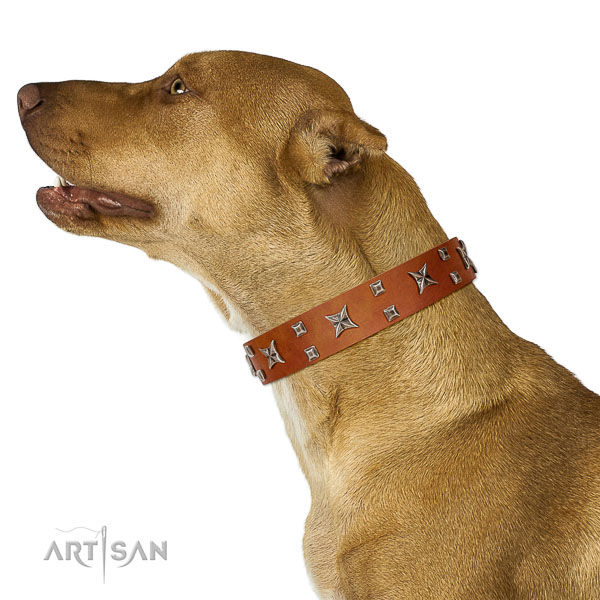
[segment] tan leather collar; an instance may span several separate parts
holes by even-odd
[[[364,339],[434,303],[471,282],[475,279],[476,268],[468,256],[465,245],[461,240],[454,238],[343,293],[303,313],[252,339],[244,344],[246,359],[252,372],[264,385],[298,371]]]

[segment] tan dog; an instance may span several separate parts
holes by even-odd
[[[432,306],[362,342],[272,385],[288,432],[310,486],[313,500],[303,546],[308,569],[321,598],[342,600],[373,599],[459,599],[600,598],[600,399],[539,348],[511,333],[472,284]],[[335,82],[317,70],[270,57],[240,52],[208,52],[185,57],[160,78],[136,85],[77,81],[28,85],[19,92],[19,111],[30,143],[43,160],[75,186],[38,191],[38,205],[55,224],[74,233],[104,237],[142,248],[150,256],[170,261],[199,279],[231,326],[252,337],[448,239],[429,211],[413,179],[385,153],[386,137],[355,115],[348,97]]]

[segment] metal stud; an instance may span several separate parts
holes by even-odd
[[[246,360],[249,366],[252,376],[256,376],[256,370],[249,356],[247,354],[246,359]]]
[[[278,352],[275,344],[275,340],[272,340],[270,344],[267,348],[259,348],[260,352],[267,357],[268,361],[268,366],[271,370],[275,364],[280,363],[285,363],[285,361]]]
[[[463,262],[465,269],[469,270],[472,266],[474,273],[477,273],[477,270],[474,264],[468,255],[467,250],[465,243],[461,240],[459,240],[459,245],[456,249],[460,256]]]
[[[459,274],[458,271],[452,271],[449,275],[454,284],[456,285],[462,282],[462,279]]]
[[[370,288],[374,296],[376,297],[382,294],[386,291],[384,286],[383,285],[381,280],[378,280],[370,284]]]
[[[336,339],[344,330],[351,328],[356,328],[359,326],[351,320],[348,314],[347,305],[344,305],[341,310],[337,313],[333,315],[327,315],[324,317],[334,325]]]
[[[264,383],[264,381],[267,379],[263,370],[257,370],[256,375],[261,382]]]
[[[245,352],[247,356],[251,358],[254,356],[254,352],[251,346],[249,345],[244,345]]]
[[[432,285],[439,283],[433,279],[428,273],[427,268],[426,262],[421,269],[417,272],[409,272],[408,274],[413,277],[417,285],[420,294],[422,294],[425,288]]]
[[[446,247],[443,247],[438,249],[438,253],[442,261],[446,261],[450,259],[450,255]]]
[[[312,361],[316,359],[320,356],[316,346],[313,345],[303,350],[306,354],[309,361]]]
[[[303,321],[300,320],[292,325],[291,326],[297,337],[299,337],[307,333],[307,331],[306,327],[303,322]]]
[[[391,305],[383,310],[384,313],[388,321],[392,322],[391,321],[399,317],[400,317],[400,315],[397,310],[395,305]]]

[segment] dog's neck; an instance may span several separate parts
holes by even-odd
[[[520,348],[517,337],[509,331],[476,288],[471,284],[423,311],[347,349],[274,384],[274,389],[287,430],[312,489],[321,486],[328,470],[328,453],[336,439],[336,430],[343,421],[345,433],[356,424],[359,436],[361,419],[371,419],[379,406],[383,415],[391,413],[397,415],[393,423],[379,423],[382,429],[389,427],[397,436],[408,435],[414,441],[449,423],[492,408],[503,401],[508,371],[512,370]],[[316,202],[324,214],[318,227],[329,228],[323,238],[331,241],[332,255],[307,276],[306,291],[266,325],[272,326],[321,302],[446,240],[447,236],[429,211],[418,188],[410,176],[396,163],[386,156],[372,161],[361,173],[327,188],[311,190],[311,202]],[[483,366],[476,358],[483,355],[488,358]],[[315,244],[323,252],[324,246]]]
[[[240,299],[239,292],[234,301],[241,301],[240,310],[249,325],[248,332],[257,335],[361,283],[370,278],[430,249],[449,238],[431,214],[415,182],[401,166],[384,154],[372,157],[352,173],[334,177],[331,185],[290,188],[277,203],[287,214],[282,218],[288,231],[282,243],[286,250],[263,253],[264,268],[258,273],[248,273],[246,281],[239,281],[246,275],[237,272],[236,292],[243,288],[246,297]],[[271,244],[277,248],[278,239]]]
[[[360,171],[335,179],[329,187],[315,186],[308,192],[312,200],[336,229],[343,242],[358,250],[355,262],[364,264],[375,275],[396,266],[442,242],[448,237],[432,215],[415,181],[400,165],[384,154],[369,159]],[[347,232],[345,239],[341,232]]]
[[[272,384],[287,430],[313,492],[328,479],[330,449],[343,442],[336,433],[343,430],[345,438],[375,429],[379,432],[372,443],[379,451],[388,434],[395,447],[401,439],[406,448],[430,436],[432,432],[482,411],[488,411],[504,402],[509,386],[528,386],[519,361],[532,348],[507,329],[472,283],[410,317],[346,349]],[[355,174],[349,174],[324,187],[290,187],[281,198],[274,198],[283,214],[272,229],[280,238],[248,240],[261,262],[258,270],[249,269],[247,261],[232,260],[227,269],[220,269],[219,285],[205,282],[213,299],[232,325],[244,330],[248,337],[255,336],[449,239],[430,212],[412,177],[386,154],[370,158]],[[179,265],[194,274],[204,260],[193,245]],[[258,381],[249,379],[248,385],[256,385]]]

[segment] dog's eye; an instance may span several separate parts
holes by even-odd
[[[170,93],[173,94],[180,94],[184,93],[188,91],[186,86],[182,79],[178,78],[176,79],[175,79],[171,85],[170,89]]]

